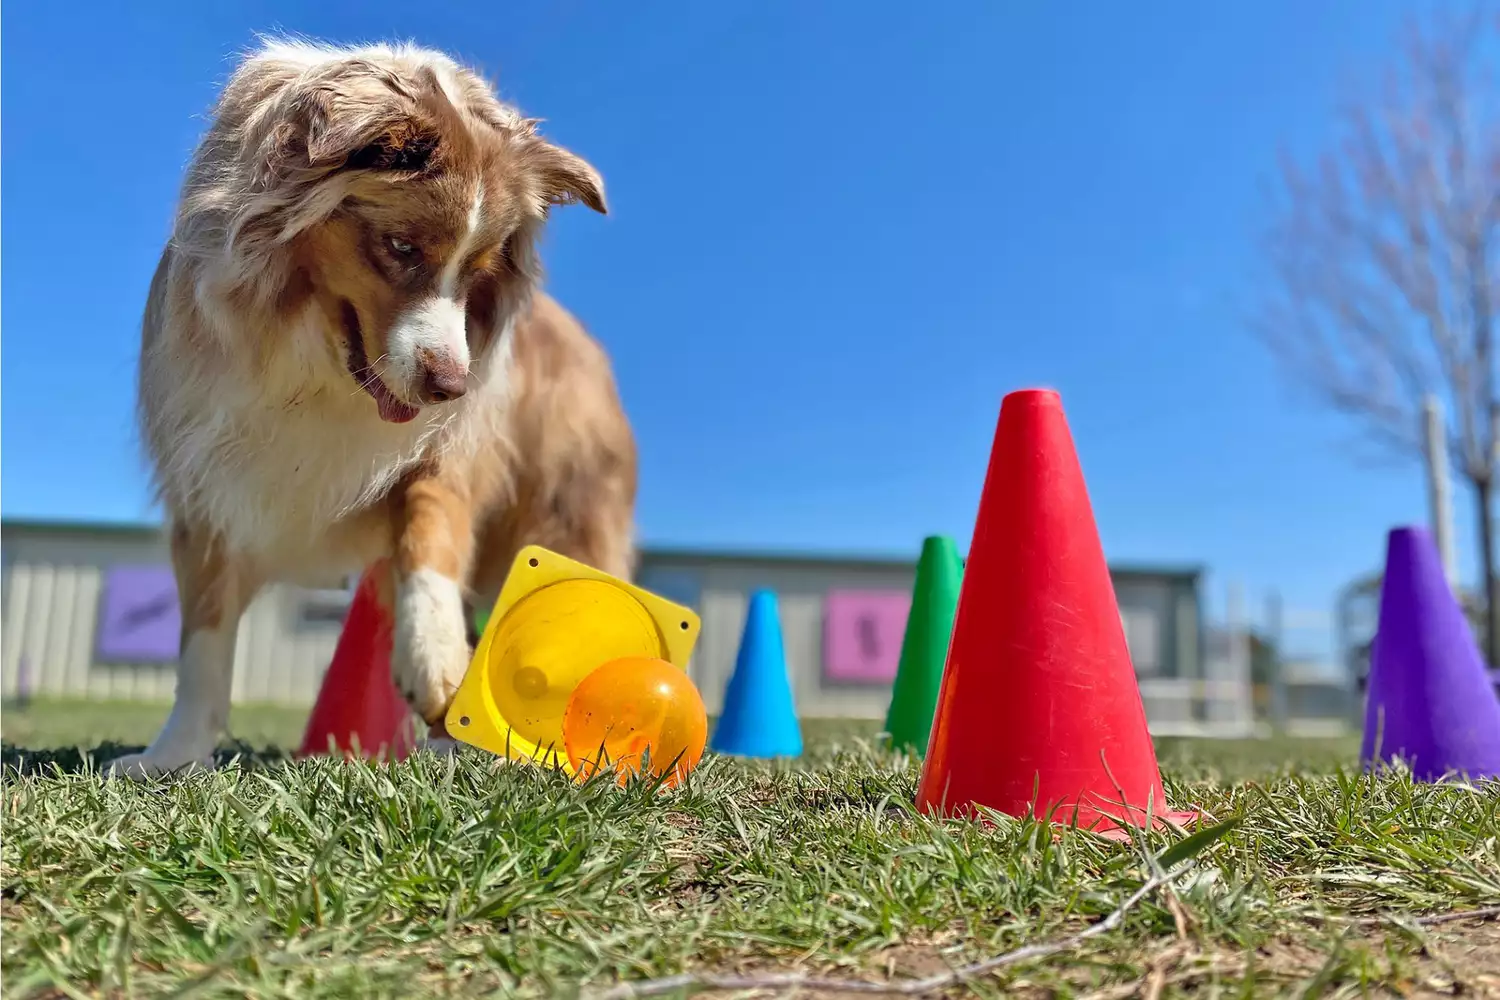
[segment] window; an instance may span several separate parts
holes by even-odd
[[[359,575],[348,575],[343,581],[341,586],[299,589],[296,596],[297,606],[296,616],[299,625],[316,627],[332,625],[341,626],[350,608],[359,580]]]
[[[1122,608],[1120,613],[1132,661],[1137,674],[1141,676],[1155,676],[1163,670],[1160,655],[1160,637],[1161,621],[1159,616],[1150,610],[1135,608]]]

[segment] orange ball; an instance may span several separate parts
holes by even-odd
[[[562,724],[564,748],[580,781],[601,769],[614,768],[621,784],[644,769],[655,778],[671,770],[662,786],[675,787],[699,764],[707,741],[707,714],[699,692],[684,671],[661,659],[646,657],[625,657],[606,662],[586,676],[576,687],[564,710]]]

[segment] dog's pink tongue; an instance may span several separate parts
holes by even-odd
[[[419,412],[417,408],[401,402],[388,392],[378,394],[376,401],[381,419],[393,423],[405,423],[415,418]]]

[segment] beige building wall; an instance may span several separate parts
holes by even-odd
[[[0,678],[6,698],[16,695],[24,673],[32,697],[169,701],[175,683],[172,663],[101,662],[95,652],[103,577],[109,566],[168,564],[166,541],[155,528],[5,522],[0,528],[0,556],[3,560],[3,623],[0,627]],[[736,659],[750,593],[761,586],[777,593],[790,679],[799,714],[813,718],[844,717],[883,718],[890,696],[889,684],[857,685],[830,682],[823,677],[824,595],[831,587],[911,592],[915,563],[874,560],[836,560],[649,550],[642,555],[639,584],[697,609],[704,625],[689,670],[711,714],[717,712]],[[311,704],[338,637],[341,604],[348,594],[280,586],[263,592],[241,621],[232,698],[237,702]],[[1196,578],[1126,571],[1115,578],[1127,634],[1142,677],[1196,672],[1199,631]],[[1172,705],[1153,706],[1148,698],[1148,716],[1174,713]]]
[[[7,697],[17,692],[24,663],[32,696],[105,700],[171,700],[176,669],[174,663],[100,662],[96,656],[97,625],[105,569],[114,564],[168,563],[166,540],[153,531],[103,531],[5,530],[0,537],[3,554],[3,625],[0,629],[0,679]],[[337,625],[299,626],[298,610],[309,592],[278,586],[261,594],[242,619],[238,639],[233,694],[235,702],[311,703],[337,638]]]
[[[696,573],[701,581],[701,597],[697,607],[704,626],[689,671],[711,714],[717,713],[736,660],[751,592],[765,586],[776,593],[793,697],[800,715],[816,718],[883,718],[890,698],[890,686],[832,686],[822,679],[824,594],[831,588],[853,588],[910,592],[914,577],[914,566],[851,566],[846,564],[793,560],[726,562],[708,561],[695,565],[690,557],[660,558],[646,552],[642,560],[640,582],[650,590],[654,572]]]

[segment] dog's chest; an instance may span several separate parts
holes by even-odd
[[[401,477],[423,458],[429,429],[419,421],[398,427],[365,419],[341,419],[341,415],[313,405],[294,405],[258,414],[241,413],[199,442],[203,474],[198,495],[207,502],[211,519],[234,549],[268,557],[272,562],[321,557],[322,550],[339,544],[339,526],[362,511],[382,502]]]

